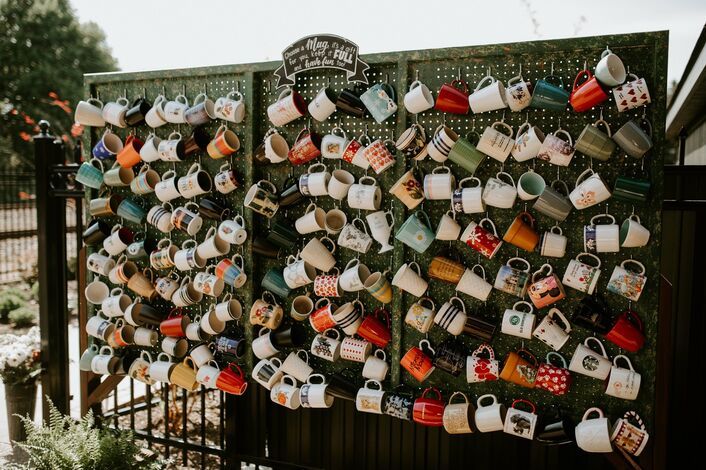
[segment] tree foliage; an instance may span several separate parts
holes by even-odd
[[[73,106],[84,96],[82,74],[92,72],[113,71],[118,67],[105,40],[105,35],[98,25],[92,22],[80,23],[68,0],[0,0],[0,144],[0,167],[26,169],[33,168],[32,157],[31,136],[38,132],[37,123],[43,118],[51,122],[55,133],[72,145]]]

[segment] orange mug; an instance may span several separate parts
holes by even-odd
[[[503,237],[503,240],[519,248],[533,252],[539,241],[539,236],[535,229],[535,220],[529,212],[523,211],[518,214],[508,229]]]
[[[465,266],[459,262],[442,256],[435,256],[429,265],[428,272],[429,278],[451,283],[454,284],[458,284],[465,272]]]
[[[528,350],[522,348],[515,351],[510,352],[505,360],[505,364],[500,374],[500,378],[506,381],[511,382],[524,387],[530,388],[534,388],[538,370],[538,362],[535,356]]]
[[[117,163],[122,167],[127,168],[131,168],[141,162],[140,151],[144,143],[143,141],[133,135],[129,135],[126,140],[122,150],[117,155]]]
[[[207,145],[207,152],[211,158],[216,159],[223,158],[236,152],[240,149],[240,143],[239,139],[235,133],[227,128],[225,125],[221,125],[217,131],[215,138]]]
[[[609,99],[608,95],[603,89],[595,76],[588,70],[583,70],[578,73],[575,79],[569,101],[575,112],[585,112]]]
[[[218,375],[216,381],[216,387],[224,392],[236,395],[244,395],[248,385],[245,375],[240,367],[234,363],[229,363]]]
[[[428,340],[424,339],[419,342],[419,347],[415,346],[408,350],[408,352],[401,358],[400,363],[417,381],[422,382],[428,378],[435,368],[432,359],[424,350],[425,349],[429,350],[432,354],[435,354],[434,350],[432,349]]]

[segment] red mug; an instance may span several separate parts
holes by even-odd
[[[309,319],[311,325],[314,330],[319,333],[322,333],[328,329],[336,327],[337,324],[332,314],[338,307],[325,298],[318,299],[315,306],[316,310],[310,314]],[[319,308],[319,304],[323,301],[327,302],[325,306]]]
[[[477,223],[471,221],[464,231],[460,236],[460,240],[475,251],[490,259],[498,252],[503,242],[498,236],[496,228],[493,222],[487,218],[483,218]],[[485,222],[491,227],[492,231],[482,226]]]
[[[452,80],[450,84],[446,83],[441,86],[439,90],[437,99],[434,108],[439,111],[456,114],[467,114],[469,110],[468,91],[468,85],[464,80]]]
[[[608,99],[608,95],[603,89],[595,76],[588,70],[583,70],[576,76],[570,96],[570,103],[575,112],[582,112],[587,111],[596,106],[602,103]]]
[[[121,151],[117,155],[116,159],[118,164],[122,167],[127,168],[131,168],[141,162],[140,151],[143,145],[143,141],[131,134],[127,138]]]
[[[384,349],[391,339],[389,314],[385,308],[376,308],[371,316],[369,315],[364,318],[357,332],[359,336],[374,344],[380,348]]]
[[[293,165],[300,165],[308,162],[320,156],[321,138],[318,134],[311,132],[308,128],[304,128],[299,133],[294,144],[288,153],[288,158]]]
[[[430,388],[425,389],[420,398],[418,398],[414,401],[413,410],[413,420],[418,423],[427,426],[432,426],[437,427],[443,425],[443,416],[445,407],[445,403],[442,399],[442,395],[438,389],[430,387]],[[436,394],[437,398],[430,398],[426,396],[430,391]]]
[[[645,340],[643,324],[637,313],[632,310],[626,310],[617,317],[613,326],[604,337],[621,348],[631,352],[637,352],[643,347]]]
[[[247,388],[248,384],[242,369],[236,363],[229,363],[218,375],[216,381],[216,387],[224,392],[236,395],[240,395],[244,394]]]
[[[417,381],[422,382],[434,371],[435,367],[433,364],[432,358],[426,354],[422,348],[425,342],[432,354],[435,354],[434,350],[429,346],[429,342],[425,339],[420,341],[419,347],[415,346],[408,350],[406,354],[401,358],[400,363]]]
[[[186,327],[191,322],[189,316],[181,314],[181,308],[175,308],[170,313],[167,319],[161,321],[159,325],[160,331],[164,336],[179,337],[186,337]]]
[[[545,390],[555,395],[560,396],[568,392],[572,382],[571,374],[567,367],[565,358],[556,352],[552,351],[547,354],[546,362],[539,365],[535,383],[535,387]],[[563,366],[557,366],[550,361],[553,356],[558,357]]]

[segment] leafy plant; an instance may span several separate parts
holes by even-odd
[[[13,310],[9,313],[8,317],[11,323],[17,328],[23,328],[31,326],[35,324],[37,319],[38,314],[37,310],[32,308],[26,307],[20,307],[20,308]]]
[[[0,377],[5,384],[26,384],[36,380],[41,372],[40,355],[40,339],[39,328],[35,327],[29,330],[27,334],[23,335],[8,334],[0,335]]]
[[[25,306],[27,303],[26,299],[22,297],[13,291],[6,291],[0,292],[0,319],[6,322],[8,317],[9,312]]]
[[[31,286],[30,291],[30,295],[32,300],[38,301],[39,291],[39,285],[38,281],[35,281]]]
[[[50,470],[73,470],[77,469],[88,470],[155,470],[164,468],[167,462],[160,460],[148,460],[142,457],[140,447],[136,445],[130,432],[119,432],[95,427],[95,419],[92,411],[79,421],[64,415],[49,401],[49,423],[36,424],[28,417],[21,417],[27,433],[27,441],[16,444],[28,454],[28,462],[24,465],[13,465],[8,468],[15,470],[25,469]]]

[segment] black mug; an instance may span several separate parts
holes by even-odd
[[[278,349],[281,347],[298,347],[303,345],[306,341],[307,337],[307,333],[305,328],[297,323],[288,328],[272,331],[270,334],[270,339],[274,346]]]
[[[111,233],[111,227],[107,223],[102,220],[93,220],[83,233],[82,237],[84,244],[89,245],[96,245],[102,243],[104,239],[108,237]]]
[[[210,134],[202,127],[196,127],[191,134],[184,142],[184,158],[194,155],[201,151],[206,151],[208,145],[211,140]]]
[[[595,294],[591,296],[585,296],[580,302],[572,318],[572,322],[575,324],[593,331],[600,334],[606,334],[611,327],[612,321],[610,311],[604,298],[600,294]]]
[[[153,307],[147,304],[141,302],[137,302],[128,307],[132,309],[131,314],[136,323],[143,325],[159,326],[161,322],[165,319],[166,315],[165,315]]]
[[[273,225],[266,237],[266,240],[277,247],[287,250],[291,250],[295,246],[299,239],[299,234],[292,228],[294,224],[283,222],[278,222]]]
[[[285,181],[284,188],[280,193],[279,200],[280,207],[285,207],[294,205],[303,201],[306,197],[300,190],[297,178],[290,177]]]
[[[344,89],[340,93],[336,102],[336,108],[346,114],[356,117],[361,118],[364,116],[366,109],[364,104],[357,93],[348,89]]]
[[[435,367],[444,371],[454,376],[459,376],[465,365],[466,359],[466,354],[463,345],[457,341],[451,340],[445,340],[435,348],[435,353],[433,362]]]
[[[141,125],[144,121],[145,117],[147,113],[152,107],[151,103],[149,103],[146,99],[142,98],[138,98],[132,103],[132,107],[126,111],[125,116],[125,122],[128,126],[133,127]]]
[[[463,333],[468,336],[475,338],[488,343],[491,341],[496,329],[496,324],[488,322],[479,317],[468,315],[464,328]]]
[[[560,409],[557,406],[553,405],[549,407],[553,412],[545,413],[541,419],[535,439],[539,442],[548,445],[560,445],[572,443],[574,439],[575,424],[567,417],[563,415]]]
[[[263,256],[267,258],[276,259],[279,254],[279,248],[270,243],[266,238],[261,236],[254,237],[251,247],[253,253]]]
[[[358,391],[358,387],[344,372],[346,371],[342,371],[334,373],[330,376],[328,386],[326,390],[328,394],[337,398],[343,399],[355,402]]]
[[[199,213],[203,218],[208,219],[221,221],[227,219],[230,213],[230,210],[222,205],[217,201],[211,198],[202,198],[199,202]]]
[[[386,393],[383,398],[382,410],[383,414],[407,421],[412,421],[413,417],[414,397],[411,391],[407,393],[397,390],[405,384],[401,384],[392,391]]]
[[[240,359],[246,351],[246,341],[242,338],[238,339],[234,339],[222,336],[220,336],[215,343],[215,350],[227,359],[231,358]]]
[[[263,142],[254,149],[253,155],[253,159],[256,164],[267,165],[272,162],[266,157],[265,148],[265,143]]]

